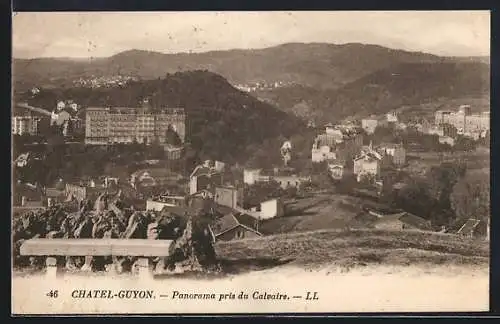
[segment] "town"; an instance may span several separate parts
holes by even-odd
[[[276,316],[298,312],[302,314],[478,312],[491,311],[495,272],[491,251],[495,236],[490,233],[492,176],[491,153],[492,68],[491,63],[491,10],[386,11],[382,10],[222,11],[92,11],[34,12],[18,7],[12,16],[11,113],[11,309],[13,314],[191,314],[251,314]]]
[[[212,201],[215,212],[214,221],[209,225],[212,242],[235,240],[298,231],[331,228],[373,228],[378,229],[434,231],[489,239],[489,221],[467,214],[458,218],[442,216],[450,211],[442,209],[433,210],[430,205],[440,203],[440,196],[421,194],[419,177],[450,177],[450,172],[463,174],[427,190],[449,191],[448,201],[453,201],[453,196],[466,179],[464,165],[456,165],[457,156],[474,155],[489,143],[489,112],[474,112],[468,104],[457,107],[456,111],[436,111],[434,121],[423,119],[401,123],[396,112],[324,125],[317,128],[310,124],[316,134],[305,163],[292,167],[297,156],[293,141],[285,140],[276,155],[280,156],[281,163],[270,166],[247,167],[213,159],[201,161],[191,169],[186,168],[187,142],[187,117],[183,107],[153,108],[146,97],[137,107],[83,107],[71,100],[60,100],[51,112],[20,103],[12,120],[12,132],[16,138],[25,138],[24,151],[15,157],[14,215],[19,215],[47,210],[58,204],[76,201],[78,207],[85,201],[115,195],[127,197],[131,208],[149,213],[176,212],[187,206],[187,200],[197,196]],[[46,150],[35,149],[40,146],[65,147],[65,157],[72,150],[98,149],[116,152],[111,167],[101,168],[102,172],[70,177],[66,175],[49,184],[31,174],[39,162],[47,159]],[[42,132],[60,139],[59,145],[37,139]],[[427,199],[435,200],[427,207],[420,206]]]

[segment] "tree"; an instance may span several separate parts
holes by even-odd
[[[268,181],[270,182],[257,183],[250,185],[246,185],[244,189],[245,193],[244,202],[243,204],[244,208],[249,208],[255,206],[268,199],[275,198],[279,197],[283,195],[283,191],[280,186],[276,181]]]
[[[463,178],[466,172],[466,164],[461,162],[450,163],[446,162],[436,167],[431,168],[427,175],[428,187],[429,192],[434,201],[432,208],[430,211],[430,219],[437,225],[447,225],[455,217],[451,205],[450,198],[453,188],[458,181]]]
[[[489,174],[482,172],[470,172],[463,178],[454,185],[450,199],[452,208],[459,219],[473,218],[485,220],[490,217],[490,183]]]
[[[428,171],[427,177],[429,185],[429,189],[433,197],[436,197],[443,206],[443,208],[449,208],[449,197],[453,189],[453,187],[457,182],[457,181],[465,175],[467,168],[465,163],[459,161],[454,163],[446,162],[438,166],[433,167]]]
[[[394,200],[396,206],[406,211],[426,219],[431,219],[431,215],[435,205],[435,200],[429,191],[427,183],[421,180],[416,180],[415,179],[408,181],[410,182],[398,192],[395,195]]]
[[[170,124],[168,127],[168,128],[165,133],[165,142],[168,144],[175,146],[179,146],[182,144],[182,140],[180,138],[178,134]]]

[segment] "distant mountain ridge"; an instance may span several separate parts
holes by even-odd
[[[168,73],[192,70],[207,70],[221,75],[233,84],[244,84],[250,82],[271,82],[282,81],[318,88],[338,88],[348,83],[381,69],[403,63],[441,62],[471,60],[490,61],[486,58],[460,58],[442,57],[425,53],[391,49],[377,45],[350,43],[341,45],[322,43],[289,43],[262,49],[238,49],[197,53],[186,53],[170,54],[141,50],[128,50],[106,58],[72,60],[61,58],[13,59],[13,74],[16,85],[25,87],[50,85],[59,86],[67,84],[67,80],[97,76],[130,75],[145,79],[154,79],[163,77]]]
[[[378,70],[336,89],[319,89],[300,85],[256,92],[256,96],[276,106],[285,111],[290,112],[305,119],[314,119],[321,122],[332,121],[350,116],[356,116],[361,117],[373,114],[381,114],[405,106],[419,105],[463,98],[489,98],[490,88],[490,68],[488,64],[468,61],[458,62],[447,61],[439,63],[404,63]]]

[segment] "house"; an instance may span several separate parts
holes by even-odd
[[[261,181],[261,176],[260,174],[262,170],[260,169],[244,169],[243,174],[243,181],[245,184],[252,185],[256,183],[257,182]]]
[[[328,170],[331,177],[336,180],[339,180],[343,178],[345,173],[345,160],[335,159],[336,160],[332,160],[328,161]]]
[[[142,186],[146,187],[159,186],[178,181],[182,179],[182,176],[165,168],[157,167],[151,167],[153,168],[143,169],[139,170],[131,174],[130,179],[130,184],[135,188]]]
[[[222,169],[220,164],[218,165],[214,164],[210,164],[210,161],[206,162],[205,163],[196,167],[193,171],[190,176],[190,194],[193,194],[197,192],[210,186],[215,186],[222,185],[223,181]]]
[[[396,166],[400,167],[406,164],[406,151],[403,145],[401,144],[388,143],[384,143],[379,146],[379,148],[383,153],[385,155],[389,156],[392,163]]]
[[[184,207],[185,205],[185,197],[183,196],[167,196],[161,195],[163,196],[153,197],[150,199],[146,200],[146,210],[161,211],[166,207]]]
[[[300,185],[305,182],[309,182],[311,180],[308,178],[304,177],[300,177],[296,175],[293,175],[289,176],[272,176],[271,178],[278,183],[282,189],[286,189],[292,187],[299,188]]]
[[[439,143],[442,144],[449,144],[447,145],[453,146],[455,145],[455,141],[452,137],[446,136],[440,136],[439,139]]]
[[[316,141],[311,151],[311,156],[312,162],[317,163],[327,160],[334,159],[338,156],[337,155],[335,151],[334,153],[333,147],[326,145],[319,146],[319,141]]]
[[[79,201],[81,201],[87,198],[87,188],[88,187],[75,184],[66,184],[65,189],[65,193],[67,197],[71,196],[78,200]]]
[[[325,127],[325,133],[317,136],[313,145],[311,152],[311,156],[312,162],[320,162],[331,159],[335,159],[339,157],[339,152],[342,151],[342,157],[349,159],[358,154],[363,140],[361,129],[352,125],[338,125],[334,126],[328,123]]]
[[[215,189],[215,202],[220,205],[229,207],[234,209],[241,203],[243,202],[243,188],[238,188],[231,186],[216,186]]]
[[[282,199],[280,198],[274,198],[260,203],[260,211],[259,218],[262,219],[267,219],[284,216],[285,212],[284,204]]]
[[[28,163],[30,159],[30,154],[29,152],[22,154],[19,155],[15,161],[17,167],[24,167],[29,164]]]
[[[13,204],[15,206],[21,206],[31,203],[29,202],[34,202],[43,201],[43,190],[39,187],[21,183],[20,182],[15,184],[12,188]]]
[[[380,176],[381,164],[383,157],[377,152],[372,149],[370,144],[369,149],[362,152],[359,156],[354,158],[354,165],[353,172],[357,177],[357,181],[360,182],[363,177],[368,176],[372,176],[376,178]]]
[[[431,231],[432,227],[430,222],[418,216],[405,212],[387,215],[381,215],[377,213],[373,212],[368,212],[375,219],[371,222],[371,226],[377,229],[392,230],[420,230]]]
[[[489,218],[487,221],[476,219],[470,219],[466,220],[457,232],[458,235],[469,238],[481,237],[482,235],[487,240],[489,240],[489,231],[490,225]]]
[[[481,132],[479,131],[468,131],[463,133],[463,136],[466,137],[470,138],[474,140],[478,140],[481,136]]]
[[[50,207],[55,203],[59,202],[63,202],[66,198],[67,197],[64,189],[56,188],[46,188],[44,194],[47,200],[47,206]]]
[[[287,169],[288,171],[281,169],[276,169],[268,175],[263,175],[263,169],[244,169],[244,183],[249,185],[253,185],[257,182],[263,182],[276,181],[282,187],[280,188],[286,189],[290,187],[294,187],[298,188],[302,183],[310,181],[310,178],[297,176],[296,174],[291,174],[290,170],[294,169]]]
[[[437,126],[432,126],[428,128],[425,133],[429,135],[433,135],[444,136],[444,128]]]
[[[263,236],[258,230],[258,220],[246,214],[235,212],[231,212],[216,220],[210,227],[214,241],[229,241],[239,239],[258,237]]]

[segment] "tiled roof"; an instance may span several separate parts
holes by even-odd
[[[250,228],[254,230],[256,230],[256,226],[255,228],[256,223],[256,219],[253,217],[247,214],[240,213],[235,215],[234,216],[238,222],[240,224]]]
[[[256,229],[255,224],[256,226],[256,219],[249,215],[240,213],[236,213],[230,212],[232,213],[227,214],[220,218],[213,224],[212,228],[216,236],[235,227],[241,225],[254,231],[257,233],[260,233]]]
[[[215,235],[218,235],[239,225],[239,224],[238,220],[234,217],[232,213],[229,213],[220,218],[216,220],[212,227]]]
[[[362,159],[366,157],[367,156],[373,159],[380,160],[382,159],[382,155],[377,152],[373,151],[368,151],[370,152],[364,152],[354,159],[357,160]]]
[[[345,166],[346,161],[342,159],[331,159],[327,160],[327,163],[332,165],[339,166]]]

